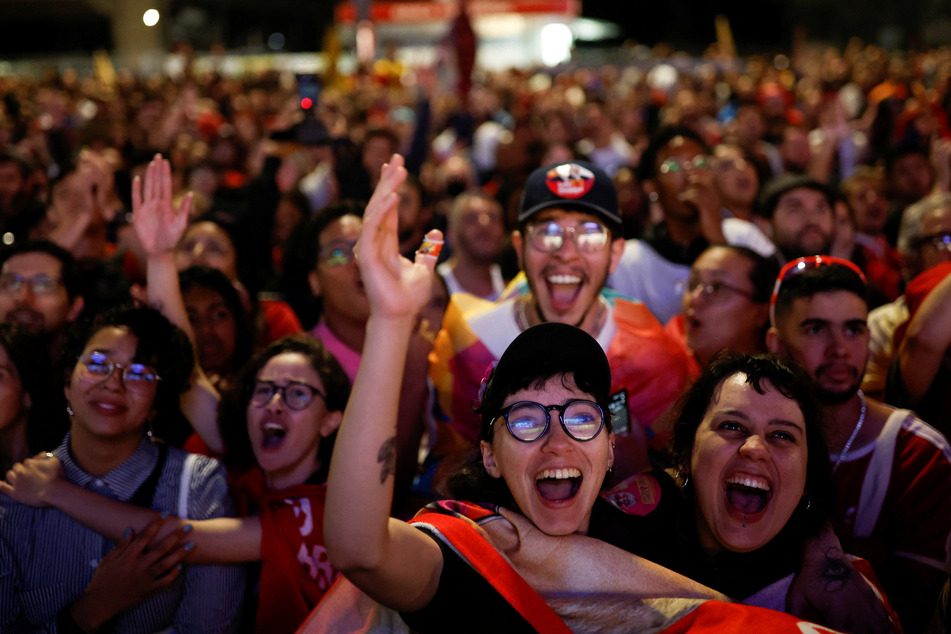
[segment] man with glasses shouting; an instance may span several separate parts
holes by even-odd
[[[791,261],[780,271],[771,301],[771,327],[767,334],[768,351],[787,354],[803,365],[813,380],[820,403],[838,500],[831,520],[845,551],[868,559],[908,632],[919,632],[932,613],[951,560],[948,541],[951,534],[951,448],[943,435],[909,411],[895,408],[865,396],[860,389],[868,354],[866,281],[862,272],[850,261],[823,255],[804,257]]]
[[[487,366],[498,358],[519,333],[538,323],[559,322],[582,328],[596,338],[606,353],[612,369],[612,414],[618,438],[615,478],[623,478],[648,468],[647,446],[660,449],[667,437],[657,424],[660,416],[675,399],[687,378],[688,358],[644,305],[623,299],[603,288],[606,278],[616,267],[624,246],[616,190],[610,178],[596,166],[579,161],[541,167],[529,175],[520,205],[517,230],[512,238],[522,271],[499,302],[492,303],[464,294],[454,294],[431,356],[430,375],[437,392],[437,433],[429,465],[435,469],[435,488],[439,490],[443,473],[450,473],[478,443],[479,417],[473,411]],[[551,341],[553,347],[563,343]]]

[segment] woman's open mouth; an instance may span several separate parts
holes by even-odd
[[[740,513],[746,515],[758,513],[765,509],[773,494],[770,484],[766,479],[761,477],[738,473],[728,478],[725,488],[726,499],[729,505]]]
[[[286,429],[278,424],[272,422],[268,422],[263,425],[262,434],[262,447],[265,449],[272,449],[280,445],[283,441],[286,434]]]
[[[545,500],[553,502],[563,502],[574,498],[580,488],[583,477],[579,469],[571,468],[560,468],[558,469],[546,469],[537,474],[535,484],[539,495]]]

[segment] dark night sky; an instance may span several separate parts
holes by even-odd
[[[788,48],[795,23],[805,27],[810,37],[843,44],[852,34],[874,42],[885,25],[896,29],[911,43],[921,26],[946,17],[945,3],[929,0],[791,0],[582,0],[583,15],[618,22],[627,37],[649,46],[663,40],[690,52],[699,52],[715,38],[714,19],[719,13],[728,16],[740,54]],[[215,41],[225,41],[230,48],[241,49],[275,31],[282,31],[287,39],[287,50],[313,50],[325,28],[331,22],[335,0],[170,0],[168,25],[176,15],[198,6],[207,21],[188,34],[197,50],[205,50]],[[84,0],[0,0],[0,56],[11,57],[48,53],[86,52],[112,46],[108,19],[94,12]]]

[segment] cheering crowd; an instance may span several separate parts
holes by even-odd
[[[788,56],[729,58],[712,48],[696,60],[660,57],[617,66],[475,72],[470,90],[454,90],[436,71],[387,60],[347,76],[326,76],[316,105],[302,109],[294,76],[282,73],[93,76],[0,77],[0,474],[0,631],[348,631],[359,612],[381,631],[486,631],[677,631],[751,627],[796,631],[807,620],[841,631],[944,631],[951,560],[951,448],[948,444],[951,324],[951,49],[894,52],[852,41],[843,51],[802,46]]]

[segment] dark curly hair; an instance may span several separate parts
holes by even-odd
[[[186,334],[157,310],[149,307],[126,304],[76,323],[69,330],[59,358],[57,375],[61,383],[61,393],[89,340],[98,332],[109,327],[125,328],[138,339],[134,361],[146,364],[155,369],[160,378],[153,404],[156,416],[153,422],[153,430],[162,439],[175,446],[181,445],[191,433],[191,428],[180,409],[180,396],[187,386],[195,365],[193,347]]]
[[[284,353],[298,353],[306,357],[322,381],[326,395],[325,402],[328,411],[343,411],[349,398],[351,386],[347,376],[337,360],[326,350],[319,340],[306,335],[290,335],[277,340],[252,358],[242,369],[232,388],[223,395],[218,411],[217,422],[225,449],[225,460],[231,466],[251,466],[256,464],[247,428],[247,410],[259,372],[273,358]],[[333,447],[335,434],[321,441],[318,458],[324,467],[328,466]]]
[[[739,374],[746,375],[745,383],[761,395],[770,387],[798,404],[805,422],[807,461],[804,503],[797,507],[786,526],[795,531],[814,532],[828,519],[834,506],[835,500],[828,449],[823,434],[821,413],[810,377],[800,365],[790,358],[771,354],[740,354],[724,350],[713,357],[697,380],[677,402],[672,410],[674,425],[669,451],[670,465],[682,473],[689,474],[692,453],[697,432],[711,403],[719,396],[719,391],[726,379]],[[692,495],[692,484],[687,484],[688,495]]]

